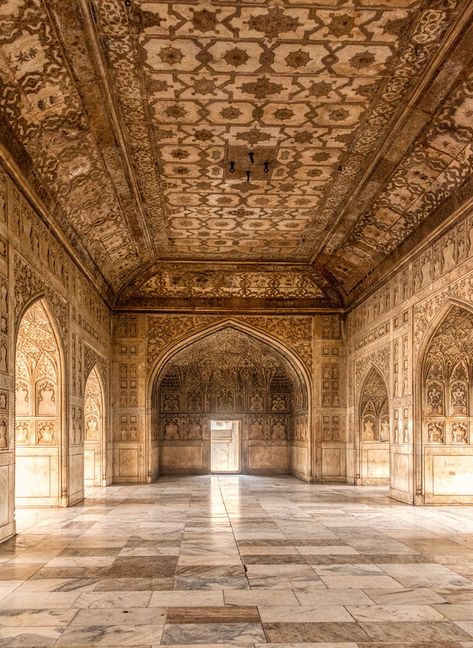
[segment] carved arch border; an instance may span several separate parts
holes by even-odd
[[[60,458],[59,462],[60,470],[59,482],[61,491],[58,496],[63,506],[67,506],[68,493],[69,449],[69,430],[67,416],[67,387],[66,375],[67,341],[61,328],[51,304],[48,293],[43,291],[37,293],[24,302],[17,311],[17,302],[15,298],[15,322],[13,340],[13,367],[14,385],[16,385],[16,352],[20,325],[26,312],[37,302],[41,302],[46,312],[57,345],[59,358],[59,373],[58,382],[60,386],[60,437],[59,450]],[[16,454],[16,430],[14,428],[13,435],[15,452]],[[14,425],[16,425],[16,404],[14,399]]]
[[[102,383],[102,386],[104,390],[104,395],[106,390],[108,391],[109,380],[108,371],[108,363],[105,357],[98,352],[85,341],[84,342],[84,385],[94,367],[96,368]]]
[[[388,405],[390,401],[388,383],[384,374],[380,367],[372,360],[370,360],[367,367],[362,376],[357,396],[356,410],[359,417],[361,414],[361,399],[366,382],[373,369],[378,373],[383,381],[386,390]]]
[[[362,456],[361,455],[362,438],[361,421],[361,400],[364,386],[372,370],[375,369],[381,377],[385,385],[388,403],[388,411],[390,411],[389,369],[391,358],[390,346],[386,345],[361,359],[355,365],[355,375],[357,369],[361,367],[360,373],[355,377],[354,404],[355,431],[354,438],[355,446],[356,468],[355,478],[360,479],[361,475]],[[382,365],[379,361],[383,355],[387,356],[388,367],[383,371]],[[366,362],[366,366],[362,365]]]
[[[49,311],[54,317],[61,336],[64,352],[66,352],[68,344],[69,318],[69,311],[67,301],[41,277],[37,271],[33,268],[19,255],[15,252],[14,267],[14,313],[15,345],[19,325],[27,309],[37,300],[42,298],[48,303]]]
[[[268,345],[283,355],[295,370],[298,376],[302,376],[307,392],[307,403],[309,438],[309,463],[308,470],[309,480],[313,481],[314,471],[314,447],[312,430],[313,410],[313,381],[305,363],[299,355],[287,346],[282,341],[262,330],[232,318],[227,318],[214,323],[189,332],[167,343],[161,350],[159,354],[149,367],[147,376],[146,395],[145,453],[146,460],[145,464],[148,476],[151,472],[151,405],[154,387],[161,372],[167,363],[178,352],[196,342],[226,328],[233,328]]]
[[[107,485],[112,467],[109,458],[109,449],[111,441],[110,437],[111,431],[110,421],[109,376],[109,363],[105,358],[86,342],[84,342],[84,373],[83,377],[84,391],[84,422],[85,420],[85,401],[87,381],[92,371],[95,369],[102,392],[103,409],[102,418],[102,433],[100,441],[101,447],[101,477],[102,485]]]
[[[422,428],[423,418],[422,404],[423,402],[423,379],[425,371],[425,364],[427,352],[431,342],[440,326],[444,321],[450,311],[456,306],[473,314],[473,304],[450,295],[442,304],[430,321],[428,326],[425,330],[414,356],[413,369],[414,374],[413,378],[414,392],[414,433],[413,437],[414,449],[414,504],[422,504],[424,496],[424,469]]]

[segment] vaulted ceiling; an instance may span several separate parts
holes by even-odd
[[[176,296],[275,296],[336,305],[366,285],[366,279],[416,242],[420,226],[424,237],[467,198],[465,184],[471,182],[473,114],[473,4],[467,0],[259,0],[187,2],[125,0],[0,0],[0,137],[58,224],[89,266],[99,270],[115,293],[130,299]]]

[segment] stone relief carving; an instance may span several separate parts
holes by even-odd
[[[379,368],[382,374],[386,384],[388,384],[390,373],[390,346],[385,346],[375,350],[356,361],[355,366],[355,392],[358,392],[361,386],[361,381],[365,374],[370,364],[372,364]]]
[[[84,407],[85,425],[85,442],[94,441],[100,441],[103,435],[104,405],[104,396],[98,375],[97,369],[93,367],[87,378],[85,389]]]
[[[454,304],[448,311],[434,333],[425,352],[424,365],[424,374],[422,378],[422,423],[425,434],[425,442],[436,444],[456,444],[469,442],[469,420],[458,420],[458,418],[471,416],[471,405],[469,401],[473,363],[473,313]]]
[[[312,365],[312,322],[310,317],[252,316],[240,316],[232,319],[268,333],[290,349],[296,352],[310,370]],[[190,333],[226,320],[217,316],[200,316],[176,315],[172,316],[148,315],[148,340],[147,357],[148,369],[152,368],[157,358],[170,342],[184,337]]]
[[[324,363],[322,366],[322,407],[340,407],[340,368],[338,364],[330,363]]]
[[[16,428],[16,445],[56,444],[59,438],[60,404],[60,356],[56,338],[42,300],[33,303],[24,314],[18,329],[16,356]]]
[[[338,442],[342,440],[341,438],[340,415],[322,415],[322,442]]]
[[[92,369],[97,366],[101,378],[106,389],[108,385],[108,362],[104,357],[87,344],[84,344],[84,379],[87,379]]]
[[[367,442],[375,441],[384,442],[389,442],[391,437],[390,432],[388,395],[385,381],[379,371],[374,367],[372,367],[365,379],[361,392],[359,404],[361,437],[362,441]]]
[[[295,409],[298,413],[300,440],[305,439],[307,434],[307,418],[300,414],[307,406],[307,393],[294,370],[285,358],[269,346],[236,329],[227,327],[195,342],[177,353],[166,365],[155,388],[154,399],[156,412],[155,423],[159,426],[161,444],[168,446],[176,445],[181,446],[204,442],[209,444],[209,437],[204,438],[205,420],[220,415],[238,416],[242,421],[242,440],[250,445],[287,445],[293,434]],[[197,403],[203,416],[196,416]]]
[[[307,298],[321,300],[327,300],[325,293],[318,285],[318,276],[308,272],[279,272],[275,270],[264,272],[241,271],[236,268],[228,268],[224,271],[207,270],[183,271],[164,271],[158,272],[144,282],[133,294],[133,298],[168,297],[200,298],[243,297],[292,299],[299,298]]]
[[[15,263],[14,267],[15,277],[15,306],[14,310],[16,323],[18,324],[19,317],[25,305],[31,301],[36,295],[44,294],[55,317],[60,330],[64,347],[68,338],[68,308],[67,301],[48,285],[29,265],[24,259],[15,253]]]

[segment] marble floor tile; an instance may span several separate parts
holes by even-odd
[[[174,584],[174,579],[170,577],[166,578],[157,578],[149,577],[141,578],[138,577],[134,578],[109,578],[99,579],[96,583],[95,587],[93,588],[95,592],[113,592],[128,591],[130,592],[145,591],[168,590],[172,588]]]
[[[8,581],[0,581],[0,601],[11,593],[17,589],[23,584],[23,580],[13,581]],[[1,565],[0,568],[1,570]]]
[[[308,545],[306,546],[298,546],[297,548],[299,552],[303,555],[307,556],[324,555],[347,555],[360,554],[355,548],[348,545]]]
[[[262,606],[285,605],[289,606],[298,605],[299,603],[293,591],[289,590],[270,590],[266,591],[261,589],[256,590],[235,591],[227,590],[224,591],[224,599],[226,605],[233,605],[242,606],[249,605]]]
[[[125,591],[115,592],[97,592],[94,591],[81,593],[76,599],[73,604],[75,608],[124,608],[128,606],[133,607],[147,607],[150,601],[152,593],[151,591],[137,591],[129,592]]]
[[[71,621],[72,625],[87,626],[120,626],[129,625],[133,626],[154,625],[164,625],[166,618],[166,608],[153,608],[139,607],[121,608],[115,607],[113,608],[92,608],[75,610],[75,615]]]
[[[213,643],[224,644],[251,645],[256,643],[265,642],[265,634],[260,623],[200,623],[198,624],[167,624],[164,629],[161,643],[166,645],[171,644],[206,644]]]
[[[165,607],[189,607],[222,606],[225,604],[223,591],[161,591],[157,592],[153,592],[148,606]],[[242,605],[251,605],[251,603],[242,603]]]
[[[17,593],[17,590],[1,601],[0,610],[25,609],[43,609],[70,608],[82,593],[78,590],[69,592],[31,592]]]
[[[13,626],[0,627],[0,648],[40,648],[54,645],[61,636],[64,628],[58,627],[44,627],[43,626],[22,626],[21,627]]]
[[[226,606],[182,607],[173,607],[168,610],[167,617],[167,623],[184,624],[207,623],[260,623],[260,615],[257,607],[253,606]]]
[[[77,614],[78,610],[66,609],[68,610],[58,609],[0,609],[0,627],[12,626],[47,627],[65,627],[69,625]]]
[[[473,648],[473,507],[412,508],[388,499],[384,489],[326,485],[308,485],[288,477],[206,476],[189,478],[164,477],[156,484],[90,489],[83,505],[66,509],[21,509],[17,512],[19,535],[0,546],[0,648],[25,648],[93,646],[151,648],[161,645],[218,648],[226,645],[280,648]]]
[[[275,643],[255,644],[255,648],[359,648],[360,644],[352,642],[319,642],[315,643],[311,642],[297,643]],[[374,646],[371,643],[371,648]],[[387,647],[390,648],[395,648],[393,647]]]
[[[434,608],[428,605],[410,604],[408,605],[377,605],[355,606],[347,606],[346,609],[357,622],[386,621],[441,621],[445,620],[444,616]]]
[[[328,622],[312,623],[264,623],[264,630],[268,642],[273,643],[282,643],[333,642],[356,642],[370,639],[369,635],[358,625],[354,622]]]
[[[435,605],[434,608],[445,617],[450,620],[457,621],[464,621],[473,622],[473,601],[462,603],[446,603]]]
[[[361,605],[373,605],[373,599],[364,592],[355,589],[335,590],[294,590],[294,593],[302,606],[338,606]]]
[[[322,606],[307,606],[303,605],[295,606],[279,606],[258,606],[258,610],[263,623],[276,622],[289,623],[314,622],[353,622],[353,616],[343,606],[332,606],[328,605]]]
[[[377,604],[388,605],[405,605],[428,604],[443,603],[446,599],[441,596],[437,593],[427,588],[418,588],[406,589],[400,588],[396,590],[376,589],[368,589],[364,590],[365,594]],[[473,592],[469,592],[471,596],[473,602]]]
[[[144,646],[160,642],[162,635],[164,626],[155,624],[151,625],[134,626],[128,625],[87,625],[82,626],[70,625],[57,641],[56,646],[62,646],[73,647],[86,645],[115,646]]]
[[[467,641],[471,639],[471,635],[460,626],[461,622],[458,623],[448,622],[402,622],[360,623],[360,626],[372,641],[387,642],[411,642],[416,641],[425,643],[429,646],[431,641]]]

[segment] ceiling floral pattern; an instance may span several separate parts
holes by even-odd
[[[89,264],[99,268],[116,293],[126,289],[146,299],[153,295],[265,296],[274,288],[281,297],[325,299],[330,275],[348,292],[400,245],[471,174],[471,83],[465,51],[442,77],[445,55],[439,53],[453,30],[466,20],[464,0],[395,0],[373,3],[367,0],[282,0],[275,2],[218,0],[199,2],[132,0],[128,8],[122,0],[10,0],[0,3],[0,116],[12,129],[10,145],[61,227]],[[406,130],[401,118],[411,97],[433,72],[445,80],[428,106],[421,106]],[[170,274],[166,269],[138,287],[135,279],[142,269],[162,262],[202,264],[209,280],[202,282],[183,267]],[[204,266],[209,263],[266,263],[267,277]],[[273,269],[280,262],[305,264],[302,273]],[[250,182],[245,179],[251,150],[257,159]],[[396,135],[395,146],[379,158],[381,149]],[[236,161],[236,173],[229,174],[229,160]],[[262,173],[262,161],[269,161],[269,174]]]

